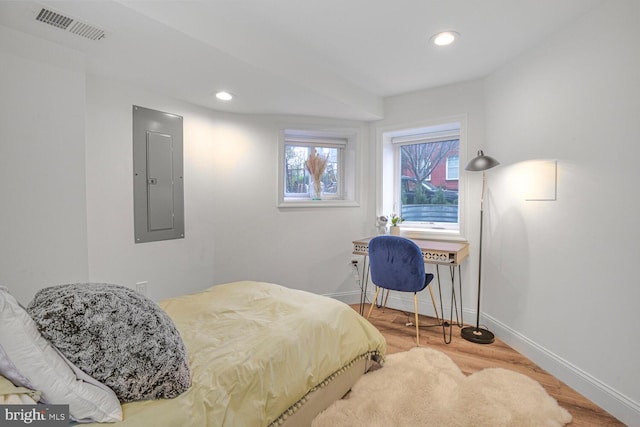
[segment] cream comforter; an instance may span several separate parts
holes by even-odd
[[[174,321],[186,344],[192,375],[192,387],[175,399],[128,403],[123,405],[124,421],[116,425],[131,426],[227,426],[238,427],[267,426],[329,376],[363,355],[379,353],[385,355],[386,343],[380,332],[348,306],[333,299],[276,285],[258,282],[237,282],[213,287],[200,293],[164,300],[159,304]]]

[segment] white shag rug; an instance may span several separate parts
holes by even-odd
[[[539,383],[522,374],[500,368],[487,368],[466,377],[454,362],[444,353],[428,348],[416,347],[408,351],[388,355],[384,367],[365,375],[357,382],[348,396],[338,401],[316,417],[311,427],[430,427],[492,426],[543,427],[562,426],[572,421],[571,415],[550,396]]]

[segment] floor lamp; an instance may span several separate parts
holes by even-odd
[[[478,280],[477,307],[476,327],[469,326],[461,329],[461,336],[465,339],[472,342],[482,344],[491,344],[494,340],[494,334],[486,329],[480,328],[480,304],[481,282],[482,254],[483,218],[485,187],[485,171],[499,165],[499,162],[492,157],[484,155],[483,151],[479,149],[478,155],[467,163],[464,170],[471,171],[482,171],[482,186],[480,214],[480,224],[479,255]]]

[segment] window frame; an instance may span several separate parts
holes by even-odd
[[[360,132],[355,129],[348,128],[337,130],[330,130],[299,127],[291,128],[287,127],[282,129],[280,133],[278,156],[278,199],[277,206],[281,208],[349,206],[358,206],[356,181],[357,173],[357,150]],[[286,193],[285,185],[286,179],[286,149],[287,145],[317,147],[321,146],[333,148],[338,148],[337,182],[338,192],[334,195],[323,193],[322,200],[313,200],[309,197],[294,193]]]
[[[378,164],[377,189],[377,216],[386,216],[400,211],[401,196],[401,172],[400,144],[415,141],[425,142],[428,138],[433,141],[450,139],[452,130],[456,133],[459,141],[458,149],[459,165],[466,151],[467,118],[465,114],[441,119],[404,125],[381,127],[376,129],[377,141]],[[448,240],[464,240],[465,226],[464,216],[465,208],[465,202],[464,195],[466,182],[461,173],[458,182],[458,223],[428,223],[404,221],[401,225],[402,234],[412,237],[421,238],[434,238]]]

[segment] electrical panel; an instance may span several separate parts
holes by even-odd
[[[138,106],[133,106],[134,221],[135,242],[139,243],[184,238],[183,141],[183,117]]]

